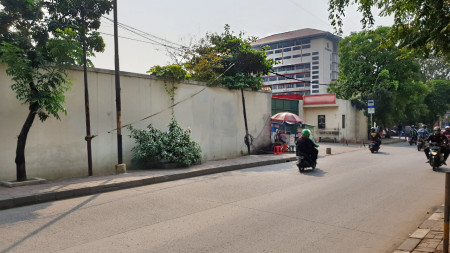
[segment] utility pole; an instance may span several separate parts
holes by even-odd
[[[85,139],[87,143],[88,166],[88,175],[91,176],[93,175],[92,164],[92,154],[91,141],[93,137],[91,135],[90,122],[90,118],[89,95],[88,89],[87,68],[87,58],[86,53],[87,49],[86,42],[86,33],[85,12],[85,8],[83,5],[81,10],[82,28],[82,38],[83,56],[83,60],[84,82],[85,104],[86,126],[86,135]]]
[[[126,172],[126,166],[123,162],[122,151],[122,145],[121,122],[121,101],[120,74],[119,59],[118,40],[118,32],[117,9],[117,0],[114,0],[113,5],[114,3],[114,34],[115,56],[115,82],[116,104],[116,108],[117,130],[117,135],[118,157],[118,163],[116,166],[116,173],[122,173]]]

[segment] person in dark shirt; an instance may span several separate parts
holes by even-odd
[[[375,141],[375,144],[379,146],[381,145],[381,136],[380,134],[376,132],[376,128],[374,127],[371,128],[371,132],[369,136],[369,137],[371,141]]]
[[[296,150],[299,152],[307,154],[313,162],[316,162],[318,153],[318,151],[315,147],[315,144],[309,139],[310,133],[307,129],[304,129],[301,133],[301,137],[297,139]]]
[[[433,134],[432,134],[428,137],[426,141],[430,143],[433,142],[437,143],[440,147],[441,145],[441,150],[444,154],[444,163],[446,166],[446,161],[449,155],[449,150],[447,146],[448,142],[448,140],[446,136],[441,133],[441,131],[440,127],[436,126],[433,130]],[[429,153],[430,149],[429,146],[424,149],[427,160],[429,160]]]

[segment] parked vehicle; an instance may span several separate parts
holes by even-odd
[[[374,141],[373,140],[369,142],[369,150],[372,152],[370,153],[378,152],[378,151],[380,147],[380,145]]]
[[[443,165],[444,159],[444,155],[441,150],[441,146],[438,145],[438,143],[432,142],[429,147],[430,148],[429,159],[429,163],[431,167],[432,165],[433,171],[436,171],[439,167]]]
[[[311,159],[309,155],[298,151],[297,154],[297,166],[298,168],[300,173],[301,173],[307,168],[311,167],[312,170],[314,170],[316,166],[317,163]]]

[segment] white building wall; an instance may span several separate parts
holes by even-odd
[[[247,148],[244,143],[245,130],[241,97],[240,91],[214,87],[206,87],[203,83],[190,82],[177,85],[175,103],[182,101],[174,110],[176,118],[181,127],[192,129],[191,138],[201,145],[203,161],[236,157],[247,153]],[[66,107],[69,115],[61,115],[61,121],[51,118],[42,123],[36,118],[28,136],[26,148],[27,177],[40,177],[51,179],[87,176],[87,153],[85,137],[86,133],[85,120],[83,74],[82,70],[69,70],[69,76],[73,84],[72,89],[66,93]],[[116,124],[114,71],[93,69],[88,74],[91,121],[91,133],[98,136],[92,140],[93,171],[94,175],[114,173],[114,168],[117,163],[117,140],[115,128]],[[136,128],[144,128],[150,123],[158,129],[166,130],[171,118],[170,100],[164,89],[163,82],[147,75],[123,73],[121,79],[122,125],[131,124]],[[5,73],[5,66],[0,64],[0,115],[2,119],[0,123],[0,162],[0,180],[13,180],[16,176],[16,167],[14,162],[17,137],[28,113],[27,105],[19,103],[10,87],[11,79]],[[255,138],[252,150],[270,143],[271,93],[265,92],[245,91],[246,107],[250,134]],[[125,127],[122,131],[123,139],[123,156],[128,168],[132,170],[131,149],[134,145],[134,141],[128,137],[129,132]],[[154,116],[146,120],[139,120],[154,114]]]
[[[364,114],[364,112],[356,109],[351,105],[351,102],[345,100],[337,99],[335,105],[313,105],[303,106],[302,115],[305,122],[315,126],[314,131],[314,136],[316,139],[323,138],[328,138],[332,139],[336,138],[336,141],[357,141],[366,140],[367,136],[367,128],[368,130],[367,118]],[[318,129],[318,115],[325,115],[326,123],[325,129]],[[342,115],[345,115],[345,122],[346,120],[345,128],[342,128]]]

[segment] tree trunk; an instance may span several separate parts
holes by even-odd
[[[18,137],[16,152],[16,159],[15,157],[16,169],[17,181],[25,181],[27,178],[26,174],[25,161],[25,149],[27,138],[27,136],[35,118],[37,111],[39,107],[37,103],[35,103],[29,106],[29,113],[25,122],[22,127],[21,131]]]

